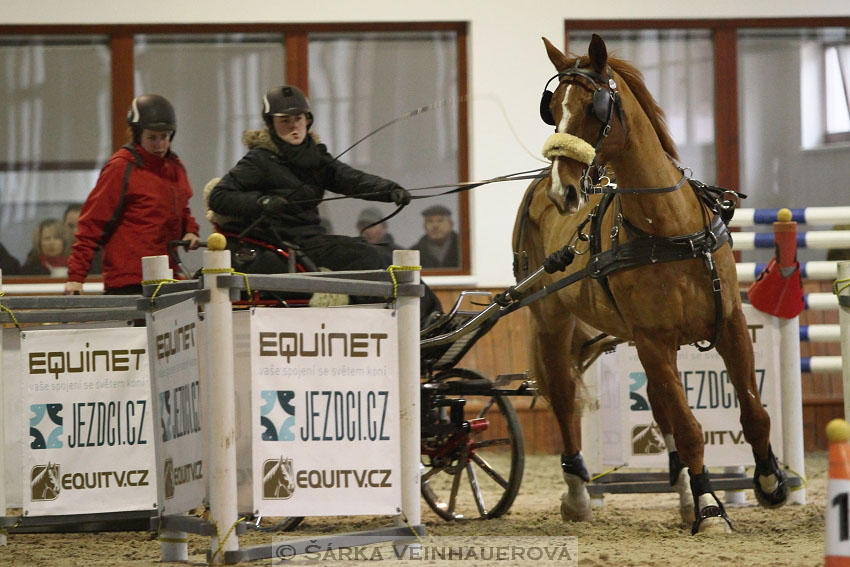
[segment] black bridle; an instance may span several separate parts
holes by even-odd
[[[580,189],[585,197],[591,194],[603,192],[593,189],[598,186],[601,169],[597,162],[600,148],[610,133],[615,108],[625,136],[628,131],[622,100],[610,67],[605,67],[605,76],[588,68],[579,67],[579,60],[575,65],[557,73],[548,80],[541,97],[540,108],[541,117],[545,123],[556,126],[550,107],[553,91],[546,90],[553,80],[558,79],[559,83],[568,83],[577,85],[592,92],[592,101],[588,113],[602,124],[593,147],[595,153],[592,161],[583,171],[580,182]],[[585,79],[590,85],[590,89],[576,79]],[[677,187],[669,190],[678,189],[684,182],[684,178]],[[609,191],[618,191],[609,187]]]

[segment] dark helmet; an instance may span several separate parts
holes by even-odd
[[[298,87],[283,85],[272,89],[267,92],[263,99],[263,104],[262,115],[267,124],[271,125],[273,116],[306,114],[308,121],[308,128],[312,124],[313,118],[309,101],[302,91]]]
[[[157,131],[167,131],[176,132],[176,117],[174,109],[170,102],[162,96],[154,94],[144,94],[133,99],[127,117],[127,121],[131,127]]]

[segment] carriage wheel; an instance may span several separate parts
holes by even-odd
[[[430,508],[444,520],[457,520],[467,518],[498,518],[509,510],[520,488],[524,467],[524,446],[519,419],[508,397],[483,394],[437,394],[442,400],[465,398],[464,419],[468,425],[472,419],[486,419],[486,429],[482,429],[484,422],[480,421],[468,431],[447,435],[423,438],[421,493]],[[490,383],[489,379],[477,372],[463,369],[451,369],[436,376],[441,383],[447,380],[471,381],[476,384]],[[450,409],[446,407],[431,408],[431,418],[448,423]]]

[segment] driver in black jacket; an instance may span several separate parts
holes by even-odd
[[[218,183],[209,194],[208,202],[222,229],[228,232],[240,233],[262,215],[266,216],[247,235],[270,242],[288,241],[297,245],[316,265],[336,271],[385,269],[392,262],[391,251],[351,237],[327,234],[320,223],[318,205],[326,190],[367,200],[389,202],[404,205],[410,202],[411,194],[395,182],[355,169],[334,158],[309,130],[314,121],[309,102],[301,90],[293,86],[281,86],[269,90],[263,99],[262,115],[267,128],[257,131],[245,131],[243,141],[250,150]],[[259,256],[243,270],[255,273],[281,273],[289,271],[285,261],[272,253]],[[428,289],[422,304],[423,317],[440,310],[439,301]],[[365,298],[351,298],[355,302],[369,301]]]

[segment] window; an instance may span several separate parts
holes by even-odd
[[[826,45],[823,52],[824,62],[824,85],[825,109],[824,142],[843,142],[850,141],[850,41],[839,43]]]
[[[665,113],[668,127],[678,149],[681,163],[692,170],[696,178],[707,183],[715,183],[714,83],[711,79],[714,65],[712,38],[709,30],[691,29],[643,29],[639,30],[605,30],[598,33],[604,37],[609,52],[612,56],[629,61],[640,70],[651,93]],[[571,49],[578,53],[585,53],[593,32],[583,30],[569,33]]]
[[[4,102],[4,126],[0,140],[0,244],[23,265],[33,245],[33,231],[42,219],[61,218],[68,204],[83,202],[94,184],[103,163],[111,153],[111,119],[109,111],[110,83],[110,55],[106,36],[0,36],[0,97]]]
[[[409,188],[466,181],[467,168],[465,23],[426,23],[157,25],[119,26],[0,26],[0,94],[4,101],[5,124],[0,136],[0,245],[22,263],[32,246],[32,233],[41,219],[61,217],[69,204],[83,202],[94,186],[101,167],[125,140],[126,110],[133,96],[148,92],[162,93],[174,104],[179,116],[174,148],[186,164],[195,195],[190,205],[205,238],[212,228],[205,218],[203,188],[211,178],[221,176],[245,154],[241,132],[263,127],[260,111],[262,96],[272,86],[289,83],[306,89],[319,115],[316,127],[335,156],[377,127],[422,106],[437,102],[433,109],[368,139],[342,158],[355,167],[392,179]],[[461,257],[455,265],[429,273],[469,273],[468,198],[465,193],[443,197],[461,241]],[[409,247],[423,231],[422,200],[416,202],[390,223],[400,247]],[[337,233],[353,235],[362,203],[324,206]]]
[[[310,98],[317,118],[314,128],[334,156],[350,148],[343,160],[355,167],[393,180],[410,189],[415,197],[436,193],[416,189],[455,182],[459,179],[458,107],[457,33],[445,31],[342,34],[326,33],[310,35],[309,54]],[[424,231],[424,211],[437,204],[450,211],[449,222],[459,238],[448,237],[458,250],[443,250],[441,269],[459,271],[463,265],[461,241],[465,239],[466,227],[460,223],[460,198],[454,194],[432,199],[416,199],[398,215],[387,221],[385,239],[406,250],[418,242]],[[388,215],[395,210],[394,204],[347,200],[326,202],[321,209],[336,234],[358,235],[357,223],[359,215],[377,209],[381,215]],[[393,124],[358,143],[361,138],[416,109],[428,107],[426,111]],[[437,259],[434,253],[426,259],[423,251],[424,266]]]

